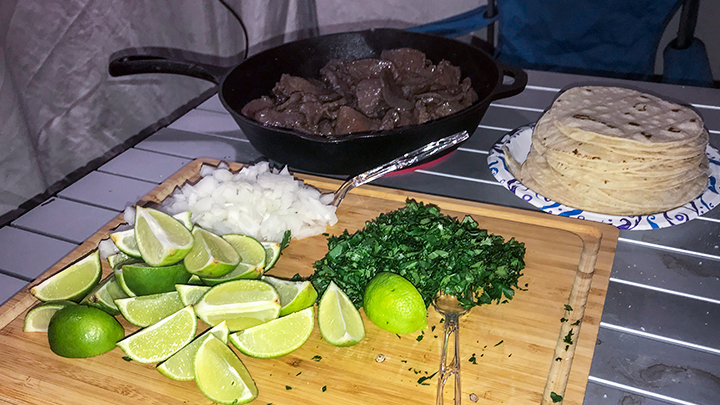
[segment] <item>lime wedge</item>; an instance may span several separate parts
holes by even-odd
[[[266,254],[265,271],[269,270],[274,266],[279,258],[281,251],[281,247],[280,243],[274,242],[261,242],[265,250]]]
[[[262,273],[263,275],[263,269],[258,267],[250,266],[244,263],[239,263],[232,271],[220,277],[202,277],[201,279],[204,285],[212,286],[230,281],[245,279],[258,279]]]
[[[111,274],[104,279],[83,298],[80,303],[96,307],[112,315],[117,315],[121,313],[113,300],[129,297],[123,290],[117,282],[114,274]]]
[[[259,358],[275,358],[283,356],[297,349],[305,343],[312,333],[314,325],[314,308],[310,307],[305,309],[260,325],[231,334],[229,339],[235,347],[248,356]]]
[[[191,212],[189,211],[185,211],[171,216],[183,224],[188,230],[192,231],[192,230],[194,226],[191,220]]]
[[[79,301],[99,282],[102,272],[99,250],[95,250],[39,284],[31,288],[30,292],[38,299],[42,301],[63,300]]]
[[[193,245],[193,235],[180,222],[165,213],[149,208],[145,208],[138,206],[136,210],[135,223],[135,239],[144,261],[153,266],[161,266],[175,263],[183,259],[188,253]]]
[[[111,233],[110,236],[111,239],[117,248],[123,253],[131,257],[137,258],[141,258],[142,256],[135,239],[135,233],[134,229],[128,229],[128,230]]]
[[[181,301],[186,305],[195,305],[202,297],[211,287],[207,286],[184,284],[178,284],[174,286],[176,290],[179,294]]]
[[[198,276],[193,274],[190,279],[185,283],[187,284],[198,285],[202,285],[201,286],[205,285],[201,278]]]
[[[142,263],[142,259],[132,257],[122,252],[109,256],[106,260],[110,266],[113,270],[122,266],[122,265],[129,264]]]
[[[311,306],[315,303],[318,295],[314,287],[310,281],[291,281],[269,276],[263,276],[261,280],[268,282],[276,289],[280,297],[281,308],[280,317],[302,310]]]
[[[363,322],[360,314],[351,301],[347,296],[332,280],[320,300],[318,312],[318,324],[322,337],[329,343],[336,346],[350,346],[356,344],[364,338],[365,332]]]
[[[194,364],[195,381],[201,392],[210,400],[222,404],[243,404],[253,401],[258,395],[258,390],[247,369],[231,349],[213,335],[209,335],[202,342],[197,351]]]
[[[50,320],[57,311],[67,306],[74,305],[78,305],[75,302],[66,300],[59,300],[57,301],[50,301],[41,303],[28,311],[24,319],[23,330],[25,332],[47,332]]]
[[[230,244],[222,238],[212,233],[195,226],[192,232],[195,242],[192,248],[184,260],[187,271],[201,277],[219,277],[229,272],[235,268],[239,262],[240,258],[238,254]]]
[[[129,297],[133,297],[137,295],[126,285],[123,272],[122,267],[121,267],[114,270],[114,273],[117,285],[120,286],[123,291]]]
[[[191,306],[187,306],[169,316],[146,328],[142,329],[116,343],[128,357],[141,363],[152,363],[164,361],[188,344],[195,337],[197,325],[197,319]]]
[[[146,327],[153,324],[174,313],[181,309],[185,306],[181,300],[178,291],[149,295],[132,297],[115,300],[116,306],[128,322],[140,327]]]
[[[257,280],[237,280],[217,285],[211,288],[194,307],[197,316],[209,325],[216,325],[223,321],[227,322],[228,330],[235,331],[245,329],[278,318],[281,305],[278,294],[270,284]]]
[[[225,344],[227,344],[229,332],[225,323],[221,322],[220,324],[204,332],[183,348],[168,359],[157,366],[157,370],[165,376],[174,380],[189,381],[194,379],[194,366],[195,356],[200,346],[209,333],[221,340]]]
[[[232,234],[226,234],[221,237],[231,244],[238,254],[240,258],[240,263],[241,263],[261,269],[265,267],[266,255],[264,246],[256,239],[248,235]]]
[[[187,282],[190,278],[191,274],[187,272],[185,267],[182,262],[168,266],[155,267],[144,264],[131,264],[122,266],[122,275],[125,287],[136,296],[147,295],[175,291],[175,284],[182,284]]]

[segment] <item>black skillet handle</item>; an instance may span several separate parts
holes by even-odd
[[[495,88],[490,95],[490,100],[496,100],[513,96],[522,92],[526,86],[528,80],[527,73],[522,69],[514,66],[502,64],[497,62],[499,72],[501,77],[509,76],[515,79],[510,83],[506,84],[502,83]]]
[[[146,73],[164,73],[177,74],[194,77],[206,80],[219,85],[229,68],[203,63],[184,60],[174,60],[159,56],[132,55],[118,58],[111,61],[109,65],[109,74],[114,77]]]

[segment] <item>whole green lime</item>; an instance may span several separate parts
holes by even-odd
[[[48,328],[48,339],[51,350],[60,356],[72,358],[81,358],[90,357],[102,354],[113,349],[118,341],[124,337],[124,330],[121,324],[112,316],[98,308],[81,305],[64,307],[57,311],[50,321]]]
[[[377,326],[392,333],[399,334],[408,334],[427,327],[427,309],[420,294],[413,284],[400,275],[389,272],[381,272],[372,279],[366,288],[364,296],[364,308],[366,316]]]

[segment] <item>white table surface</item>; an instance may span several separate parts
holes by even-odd
[[[649,231],[621,231],[584,404],[720,404],[720,236],[720,210],[716,209],[695,220],[671,228]],[[215,95],[167,127],[160,130],[121,154],[0,230],[0,302],[4,302],[130,205],[194,158],[203,157],[250,163],[262,158],[244,136]],[[509,130],[536,121],[561,88],[580,84],[617,84],[646,90],[694,106],[702,116],[710,133],[710,144],[720,148],[720,90],[631,82],[534,71],[529,71],[529,85],[520,95],[492,103],[475,134],[457,151],[436,165],[410,173],[381,178],[375,184],[526,209],[535,209],[499,185],[492,176],[486,162],[489,148]]]

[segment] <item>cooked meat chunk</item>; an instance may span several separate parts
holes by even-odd
[[[376,130],[385,130],[417,124],[449,115],[468,107],[478,99],[469,78],[461,79],[461,69],[444,60],[435,65],[419,50],[407,48],[382,51],[380,57],[349,61],[331,60],[320,71],[320,79],[294,77],[284,73],[269,95],[253,100],[243,107],[242,114],[263,124],[283,127],[323,136],[332,136]]]

